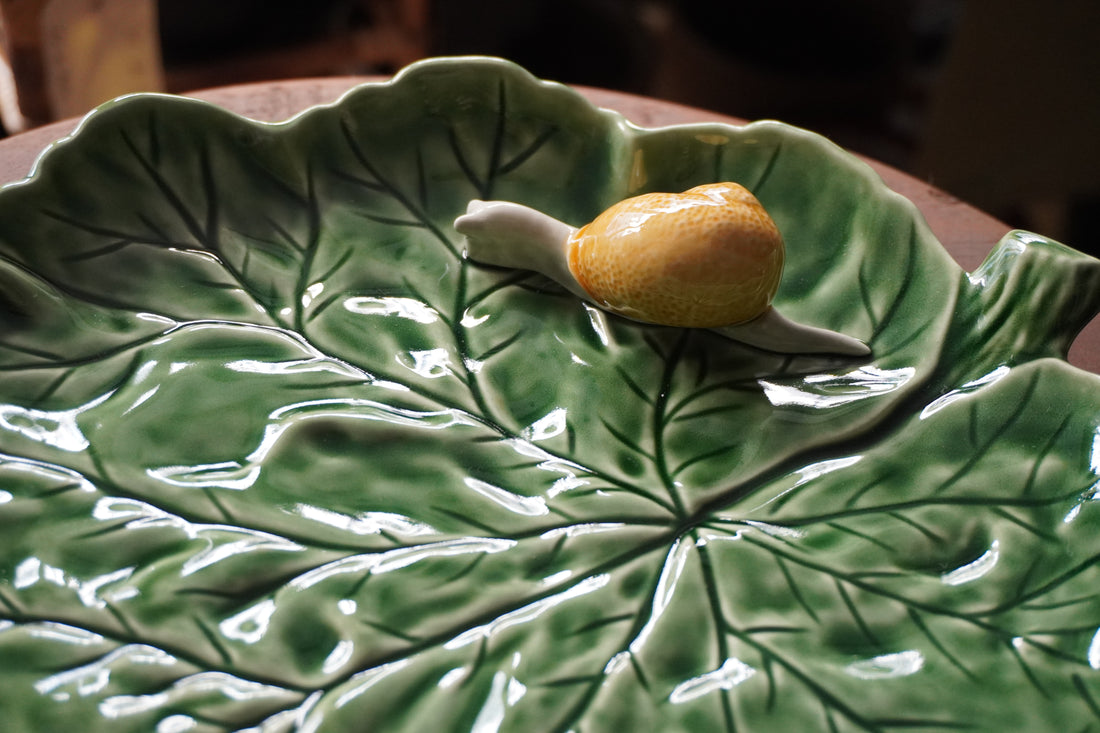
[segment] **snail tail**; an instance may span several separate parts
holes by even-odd
[[[871,349],[858,339],[826,329],[793,322],[771,307],[760,316],[745,323],[711,329],[733,340],[763,349],[780,353],[797,354],[824,354],[861,357],[870,355]]]

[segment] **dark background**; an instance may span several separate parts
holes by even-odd
[[[427,0],[426,55],[485,54],[509,57],[542,78],[640,93],[750,119],[775,118],[816,130],[846,146],[902,168],[991,213],[1011,225],[1031,229],[1097,254],[1100,244],[1100,42],[1100,3],[1095,0],[783,0],[709,3],[674,0]],[[163,59],[170,79],[202,79],[214,85],[287,75],[287,69],[233,62],[317,42],[384,21],[374,3],[363,0],[160,0],[158,7]],[[302,75],[393,72],[389,65],[347,62],[301,68]],[[186,71],[198,67],[207,75],[188,78]]]

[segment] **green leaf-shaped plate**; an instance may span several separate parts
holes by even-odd
[[[1100,307],[1100,262],[1030,233],[1010,233],[979,271],[967,276],[951,261],[910,202],[887,190],[867,166],[816,135],[775,122],[644,130],[508,63],[490,59],[429,60],[281,125],[256,124],[199,101],[138,96],[104,106],[42,158],[31,178],[0,193],[0,708],[7,731],[687,731],[1100,730],[1100,379],[1061,360],[1073,335]],[[537,274],[480,267],[463,260],[452,221],[472,197],[518,200],[575,225],[635,192],[677,191],[715,180],[741,181],[773,214],[789,246],[778,306],[793,318],[863,338],[875,352],[866,363],[783,357],[698,331],[643,326],[596,311]]]

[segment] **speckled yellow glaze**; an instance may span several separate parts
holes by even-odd
[[[715,327],[741,323],[761,315],[770,305],[779,284],[784,260],[784,244],[777,226],[754,195],[739,184],[726,182],[699,186],[682,193],[654,193],[637,196],[615,204],[570,237],[568,244],[568,265],[574,277],[595,302],[608,309],[637,320],[683,327]]]

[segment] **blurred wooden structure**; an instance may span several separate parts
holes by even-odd
[[[1025,215],[1031,226],[1049,235],[1064,230],[1069,205],[1080,199],[1100,198],[1100,146],[1093,141],[1100,128],[1100,4],[1097,0],[1012,0],[968,0],[932,97],[914,171],[922,177],[984,209],[1004,215],[1014,210]],[[1100,255],[1100,243],[1068,242],[1074,246]]]
[[[0,0],[0,29],[3,41],[3,66],[0,70],[0,117],[7,132],[16,132],[57,119],[83,114],[109,98],[137,91],[158,91],[164,88],[157,38],[156,7],[152,0]]]
[[[297,41],[214,57],[207,60],[166,65],[165,72],[167,91],[175,93],[218,86],[268,80],[370,73],[391,73],[429,54],[430,42],[429,17],[430,0],[339,0],[333,3],[346,14],[360,16],[360,22],[331,23],[333,27]],[[321,2],[316,11],[321,17],[326,13]]]
[[[429,0],[356,0],[368,22],[285,47],[267,49],[166,68],[162,60],[157,0],[0,0],[0,121],[9,134],[53,121],[81,115],[115,96],[142,91],[182,92],[208,87],[259,80],[355,73],[370,69],[395,70],[429,53]]]

